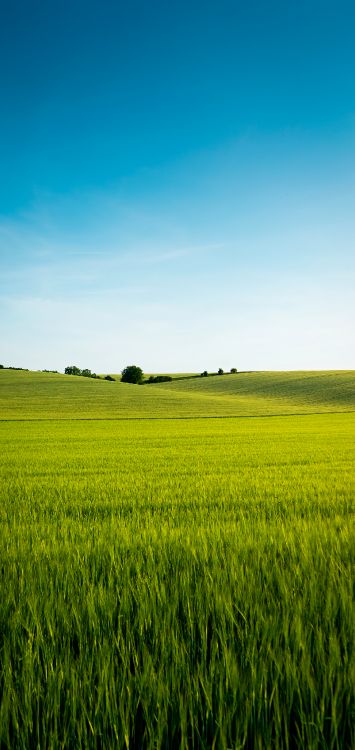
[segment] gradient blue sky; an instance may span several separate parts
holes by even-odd
[[[355,3],[324,0],[272,1],[186,0],[2,0],[0,31],[0,179],[0,363],[62,370],[71,363],[98,371],[118,371],[131,362],[141,365],[146,372],[211,370],[235,366],[241,369],[292,369],[355,368],[355,274]]]

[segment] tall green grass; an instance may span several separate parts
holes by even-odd
[[[355,417],[351,414],[267,418],[182,420],[2,421],[0,427],[1,504],[0,509],[0,747],[9,750],[76,748],[257,748],[354,749],[355,741],[354,489]]]

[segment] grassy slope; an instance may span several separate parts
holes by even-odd
[[[335,407],[344,406],[355,406],[355,371],[350,371],[311,371],[265,372],[243,373],[235,375],[212,376],[205,378],[194,378],[173,382],[159,384],[159,387],[176,392],[195,393],[206,395],[235,396],[239,398],[262,399],[279,399],[301,404],[310,403],[324,405],[333,403]]]
[[[332,411],[355,411],[355,371],[328,372],[250,373],[183,380],[164,384],[139,386],[53,374],[20,372],[2,370],[0,374],[0,419],[61,418],[123,418],[232,416],[298,414]]]

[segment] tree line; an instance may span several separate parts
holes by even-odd
[[[147,384],[169,382],[173,380],[172,375],[150,375],[146,380],[142,368],[135,365],[129,365],[122,370],[121,375],[121,382],[136,384]],[[101,379],[114,382],[115,378],[111,375],[101,376],[87,368],[82,369],[74,365],[65,367],[64,374],[71,375],[91,378],[96,379]],[[232,368],[227,373],[220,367],[217,372],[209,373],[206,369],[199,375],[187,375],[175,378],[175,380],[188,379],[199,377],[205,377],[237,373],[237,368]],[[28,371],[28,368],[15,367],[11,366],[5,366],[0,363],[0,369],[21,370]],[[45,369],[41,372],[48,373],[58,373],[58,370],[51,370]]]
[[[170,375],[155,375],[157,376],[150,375],[148,379],[144,379],[144,374],[142,368],[132,365],[122,369],[121,378],[121,382],[124,382],[138,384],[146,384],[168,382],[173,380],[190,379],[198,377],[206,377],[220,375],[237,374],[237,368],[231,368],[229,372],[226,372],[220,367],[217,372],[209,373],[206,369],[199,375],[182,376],[180,377],[174,378]]]
[[[87,368],[81,369],[74,365],[65,367],[64,374],[68,375],[72,375],[86,377],[96,379],[102,379],[110,381],[116,381],[111,375],[102,376],[98,375]]]

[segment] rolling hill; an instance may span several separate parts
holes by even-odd
[[[251,416],[298,414],[326,412],[347,412],[355,410],[355,371],[299,372],[264,372],[185,379],[162,384],[140,386],[51,373],[5,370],[0,371],[0,420],[33,419],[115,419]]]

